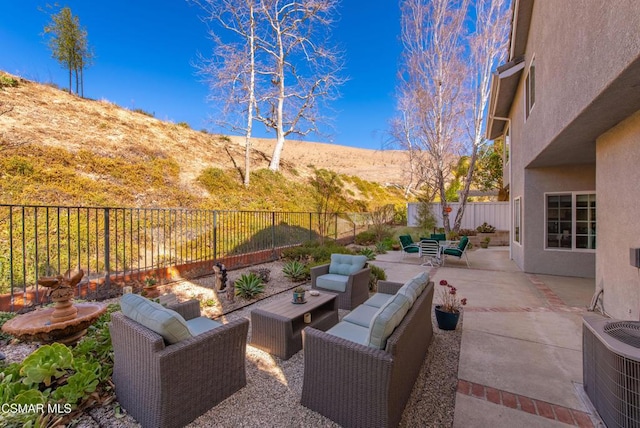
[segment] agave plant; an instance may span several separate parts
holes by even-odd
[[[306,265],[295,260],[294,260],[285,264],[283,268],[283,275],[293,281],[303,281],[308,277],[309,271]]]
[[[259,295],[264,292],[264,285],[261,278],[253,272],[248,274],[243,274],[236,280],[234,284],[235,291],[235,295],[246,299],[251,299]]]
[[[376,252],[373,250],[369,248],[365,247],[360,250],[359,254],[362,255],[366,256],[368,260],[375,260],[376,256]]]
[[[376,250],[375,251],[379,254],[386,254],[388,249],[386,243],[381,241],[381,242],[376,243],[375,248],[376,246]]]

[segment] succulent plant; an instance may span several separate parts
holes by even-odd
[[[285,264],[283,268],[283,275],[293,281],[302,281],[306,279],[309,275],[309,271],[306,265],[295,260],[294,260]]]
[[[373,250],[369,248],[365,247],[360,250],[359,254],[362,255],[366,256],[368,260],[375,260],[376,256],[376,252]]]
[[[264,284],[259,276],[254,273],[250,273],[241,275],[234,283],[235,295],[247,299],[251,299],[263,293],[264,291]]]

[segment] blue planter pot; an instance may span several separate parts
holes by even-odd
[[[440,310],[441,305],[436,305],[435,310],[436,318],[438,326],[441,330],[455,330],[460,316],[459,312],[455,313],[447,312]]]

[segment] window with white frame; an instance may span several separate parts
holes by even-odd
[[[546,194],[546,248],[551,249],[584,250],[596,250],[596,193],[564,193],[560,194]]]
[[[532,61],[525,79],[525,119],[529,117],[531,111],[535,103],[535,63],[533,59]]]
[[[514,199],[513,208],[513,241],[521,244],[521,198],[517,197],[519,198]]]

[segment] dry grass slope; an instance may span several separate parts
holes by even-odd
[[[97,205],[114,204],[129,206],[171,206],[223,208],[247,208],[243,206],[228,206],[232,202],[239,205],[251,202],[252,208],[282,209],[282,205],[295,206],[296,195],[287,195],[285,204],[277,198],[257,200],[242,190],[240,170],[244,162],[243,138],[213,135],[191,129],[187,126],[160,120],[142,112],[130,111],[107,101],[82,99],[54,87],[25,80],[4,73],[5,78],[18,80],[18,86],[0,86],[0,203],[93,204]],[[255,187],[269,184],[276,193],[295,193],[291,188],[279,188],[278,182],[291,182],[287,186],[298,186],[298,193],[308,190],[305,186],[314,168],[323,168],[360,179],[382,184],[403,182],[404,153],[400,151],[376,151],[319,143],[287,141],[283,154],[282,177],[275,178],[259,170],[268,168],[273,140],[255,138],[252,144],[252,168],[257,174]],[[204,170],[219,169],[238,185],[236,195],[230,198],[201,183]],[[392,191],[387,194],[390,202],[402,202],[400,192]],[[360,194],[355,183],[352,188],[356,198],[369,199]]]

